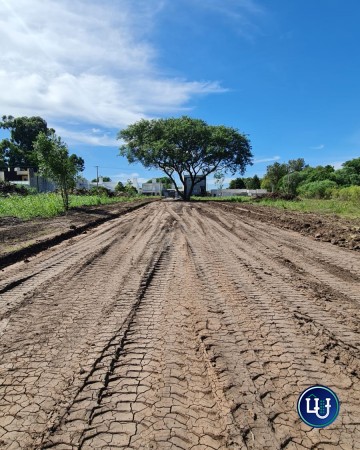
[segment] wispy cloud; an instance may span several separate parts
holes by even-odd
[[[266,17],[267,10],[256,0],[207,0],[196,2],[192,0],[182,0],[191,4],[191,7],[196,6],[202,9],[216,14],[220,18],[222,18],[230,24],[237,33],[248,39],[252,39],[257,35],[261,34],[261,27],[258,19]]]
[[[256,0],[206,0],[200,3],[202,7],[214,10],[234,19],[240,19],[242,20],[249,15],[263,15],[265,12],[265,8]]]
[[[217,81],[196,81],[183,78],[168,78],[157,65],[157,51],[149,42],[148,35],[155,21],[155,14],[163,7],[165,0],[140,0],[136,3],[126,0],[115,2],[108,0],[100,2],[81,0],[34,0],[30,2],[26,0],[0,0],[0,40],[5,43],[0,54],[0,101],[2,114],[23,115],[41,115],[57,129],[56,124],[74,120],[88,125],[90,129],[96,127],[119,128],[143,117],[151,117],[180,110],[188,105],[195,96],[225,92]],[[87,137],[80,134],[72,137],[94,145],[103,145],[93,136]]]
[[[271,162],[280,160],[282,158],[279,156],[273,156],[275,157],[260,159],[256,159],[252,162],[254,162],[254,164],[261,163]]]
[[[310,149],[315,150],[320,150],[324,148],[326,146],[323,144],[321,144],[317,146],[310,147]]]
[[[57,125],[56,130],[57,135],[61,137],[65,142],[71,146],[73,144],[86,144],[95,146],[100,147],[118,147],[120,142],[116,140],[115,134],[109,131],[97,129],[86,129],[79,131],[73,130],[69,128]]]

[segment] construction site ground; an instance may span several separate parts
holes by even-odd
[[[5,249],[0,256],[15,258],[0,271],[0,449],[53,449],[57,450],[92,449],[189,449],[193,450],[222,449],[360,449],[360,277],[359,224],[330,217],[283,212],[269,208],[238,204],[157,201],[112,214],[105,211],[103,223],[82,229],[86,224],[84,217],[75,224],[69,218],[63,230],[52,229],[50,238],[45,231],[41,239],[49,243],[42,248],[33,245],[36,234],[23,231],[20,251],[28,247],[26,254],[10,248],[20,230],[35,225],[10,219],[1,221],[0,230]],[[295,406],[302,390],[314,384],[326,385],[335,391],[340,400],[340,414],[336,421],[324,429],[311,428],[300,420]],[[56,241],[49,241],[56,233],[64,235]]]

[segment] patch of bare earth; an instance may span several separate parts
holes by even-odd
[[[110,221],[33,257],[28,264],[18,263],[7,267],[0,276],[0,449],[52,449],[59,450],[82,449],[355,449],[360,448],[359,318],[360,288],[360,254],[311,239],[293,231],[281,229],[235,207],[173,202],[157,202]],[[301,422],[296,411],[297,398],[305,388],[318,382],[335,390],[341,401],[340,416],[326,429],[312,429]]]
[[[340,217],[335,214],[323,214],[307,213],[288,210],[267,206],[244,204],[238,206],[235,204],[221,204],[213,202],[214,207],[227,210],[238,210],[245,214],[264,222],[271,223],[281,228],[297,231],[304,235],[312,237],[318,241],[329,242],[334,245],[355,250],[360,251],[360,219],[347,219]]]
[[[151,199],[133,201],[131,202],[122,202],[100,206],[80,207],[72,209],[66,214],[51,218],[40,218],[29,220],[24,220],[14,217],[0,217],[0,266],[8,265],[11,262],[17,262],[19,256],[24,257],[28,256],[40,250],[60,242],[87,230],[88,228],[92,227],[130,211],[148,203]]]

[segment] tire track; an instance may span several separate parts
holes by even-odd
[[[292,375],[293,381],[290,385],[290,392],[296,393],[300,386],[306,386],[320,382],[330,385],[337,385],[344,401],[350,403],[343,423],[353,423],[352,428],[356,430],[358,419],[353,419],[356,408],[356,403],[359,399],[359,389],[358,378],[352,374],[345,375],[345,362],[338,364],[339,357],[333,361],[323,361],[318,356],[323,340],[319,338],[319,345],[314,347],[314,341],[299,328],[294,327],[294,316],[289,315],[289,306],[295,310],[299,307],[309,303],[303,296],[286,287],[282,280],[273,280],[274,276],[270,274],[265,279],[259,276],[259,270],[247,270],[260,265],[253,252],[238,251],[238,242],[224,228],[221,232],[218,220],[209,226],[206,235],[207,239],[202,239],[202,233],[195,234],[196,224],[191,226],[193,232],[191,242],[197,262],[206,280],[204,284],[210,286],[212,294],[222,287],[225,307],[232,298],[231,310],[234,316],[240,308],[239,322],[247,329],[249,321],[245,317],[251,317],[251,323],[255,324],[247,332],[252,339],[245,347],[250,349],[252,340],[257,347],[257,357],[253,359],[258,363],[264,358],[263,375],[260,371],[255,381],[259,381],[258,390],[261,397],[261,386],[268,384],[269,380],[276,384],[275,393],[285,391],[289,397],[270,398],[271,388],[267,389],[265,398],[269,398],[284,412],[280,414],[269,411],[265,414],[270,418],[275,416],[273,423],[276,431],[282,427],[284,431],[280,436],[281,448],[285,448],[285,442],[303,444],[307,449],[314,445],[314,441],[305,438],[306,435],[299,430],[298,418],[294,410],[295,395],[289,394],[289,387],[285,388],[284,382],[288,385]],[[358,364],[358,358],[351,356],[349,346],[341,349],[346,353],[344,361]],[[333,343],[325,336],[325,346],[338,345],[337,339],[333,339]],[[292,421],[290,427],[284,426],[281,419],[286,416]],[[332,433],[334,449],[339,443],[336,433]],[[279,298],[279,287],[286,290],[286,294]],[[193,209],[187,219],[190,224],[194,218]],[[336,318],[332,317],[331,328],[335,326]],[[297,439],[296,434],[303,434],[303,440]],[[342,432],[342,439],[346,440],[346,432]],[[265,359],[272,355],[273,361]],[[339,384],[339,380],[340,373],[343,381]],[[257,243],[253,242],[253,247],[257,249]],[[299,352],[299,356],[295,354],[294,349]],[[220,356],[225,351],[219,351]],[[264,271],[268,270],[265,264]],[[280,448],[276,446],[269,448]],[[224,305],[220,310],[224,310]],[[263,448],[258,444],[258,448]]]
[[[75,448],[79,449],[104,448],[132,448],[136,449],[151,448],[206,448],[223,449],[226,438],[226,424],[221,422],[221,410],[216,401],[208,375],[206,366],[192,330],[186,295],[182,296],[178,288],[189,289],[189,279],[184,276],[183,266],[184,260],[180,259],[181,250],[171,244],[156,266],[130,318],[116,353],[116,357],[112,359],[104,387],[99,390],[98,381],[93,380],[93,390],[98,392],[96,406],[90,407],[88,397],[82,398],[75,405],[45,448]],[[175,303],[174,290],[179,297]]]
[[[168,227],[161,211],[157,219],[147,223],[136,222],[138,234],[130,234],[131,243],[126,239],[109,247],[107,251],[77,267],[69,269],[65,263],[64,271],[56,278],[43,283],[40,289],[31,290],[29,296],[20,309],[13,309],[0,345],[1,356],[0,369],[0,440],[9,444],[17,439],[36,446],[43,433],[54,424],[81,384],[81,380],[92,366],[102,348],[123,320],[136,298],[132,292],[137,290],[147,266],[161,246]],[[117,237],[112,237],[115,244]],[[131,253],[126,251],[131,246]],[[117,235],[115,227],[112,232]],[[120,292],[125,294],[118,298]]]
[[[360,255],[251,219],[236,207],[168,202],[153,204],[103,225],[92,232],[43,253],[26,264],[17,264],[3,272],[0,282],[0,447],[7,450],[53,448],[57,450],[94,449],[189,449],[193,450],[352,449],[360,448],[359,319]],[[341,401],[340,417],[326,429],[311,429],[301,422],[296,412],[296,402],[301,390],[317,382],[335,389]]]

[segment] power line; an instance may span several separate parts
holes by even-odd
[[[126,170],[126,168],[122,167],[124,168],[111,167],[95,166],[93,167],[98,167],[100,169],[109,169],[122,170]]]

